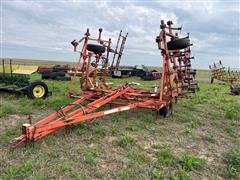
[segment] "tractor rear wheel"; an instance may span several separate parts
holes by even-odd
[[[46,97],[48,93],[48,89],[47,85],[43,82],[39,81],[35,81],[31,83],[30,84],[28,87],[28,89],[27,94],[29,98],[33,99],[38,98],[36,99],[40,98],[44,98]]]
[[[181,38],[179,39],[174,40],[167,42],[168,51],[169,50],[178,50],[183,49],[189,46],[190,46],[190,40],[187,38]]]

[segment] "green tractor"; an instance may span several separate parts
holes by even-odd
[[[11,58],[7,64],[3,58],[2,61],[0,68],[0,90],[4,91],[15,92],[19,92],[25,94],[30,98],[32,99],[39,98],[46,98],[48,95],[48,86],[43,82],[38,80],[34,81],[31,81],[30,78],[31,74],[35,73],[38,69],[38,66],[28,65],[12,64]]]

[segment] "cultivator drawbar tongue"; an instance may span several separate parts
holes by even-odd
[[[194,81],[195,74],[196,72],[191,70],[190,44],[189,35],[183,38],[179,38],[177,33],[172,32],[182,28],[172,28],[172,21],[168,21],[166,25],[162,19],[160,27],[161,30],[159,35],[156,39],[157,44],[162,56],[163,65],[162,78],[159,84],[160,88],[156,91],[152,91],[148,89],[137,88],[131,84],[127,84],[116,87],[111,87],[107,85],[106,80],[108,69],[109,57],[110,53],[118,54],[117,50],[113,50],[111,47],[111,39],[105,40],[101,38],[102,29],[99,29],[99,33],[98,38],[91,38],[88,30],[80,41],[75,40],[71,43],[74,47],[74,51],[77,51],[77,47],[80,43],[84,43],[82,49],[80,52],[80,57],[76,69],[76,73],[80,70],[82,74],[80,78],[80,82],[81,92],[76,94],[73,91],[73,85],[76,80],[76,74],[73,76],[69,91],[70,96],[77,99],[75,102],[59,109],[59,111],[45,118],[34,124],[22,124],[23,133],[24,134],[14,140],[14,145],[18,145],[24,142],[32,142],[42,138],[66,126],[72,125],[81,122],[108,115],[137,108],[149,108],[155,110],[159,115],[167,116],[172,106],[172,98],[184,97],[187,92],[195,92],[197,85]],[[107,104],[115,104],[114,108],[110,108],[106,110],[98,109]],[[98,69],[98,65],[101,60],[103,65],[101,70]],[[89,70],[91,66],[94,68],[93,72],[91,76]]]

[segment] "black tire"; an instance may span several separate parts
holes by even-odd
[[[47,69],[39,70],[38,73],[41,74],[46,74],[51,73],[53,69],[51,68],[52,69]]]
[[[189,74],[192,75],[194,76],[192,77],[195,77],[197,72],[196,70],[190,70]]]
[[[42,74],[42,79],[49,79],[50,78],[49,74]]]
[[[232,85],[230,87],[231,94],[234,95],[240,95],[240,86],[236,86]]]
[[[159,115],[164,117],[165,118],[169,116],[172,112],[172,101],[169,105],[162,107],[159,111]]]
[[[210,83],[213,84],[214,80],[214,78],[211,78],[211,79]]]
[[[46,84],[44,82],[40,81],[35,81],[31,83],[30,83],[28,87],[27,94],[30,99],[41,98],[46,98],[48,94],[48,88]],[[36,90],[34,90],[37,86],[38,88],[38,86],[44,89],[44,93],[40,96],[35,96],[37,95],[33,92]]]
[[[67,72],[68,71],[68,67],[62,67],[56,66],[58,67],[53,67],[53,72]]]
[[[55,79],[58,75],[59,76],[65,77],[66,73],[64,72],[53,72],[49,74],[45,74],[48,75],[51,79]]]
[[[146,73],[146,71],[142,70],[143,71],[138,71],[136,76],[139,77],[141,77],[145,75]]]
[[[59,76],[65,77],[66,73],[64,72],[52,72],[50,73],[42,74],[42,79],[54,79]]]
[[[65,76],[57,76],[56,75],[55,80],[66,81],[70,81],[71,79],[71,77]]]
[[[187,38],[180,38],[182,39],[178,39],[167,42],[168,51],[169,50],[178,50],[183,49],[189,46],[190,46],[190,40]]]
[[[60,71],[58,72],[53,72],[49,75],[53,77],[60,76],[65,76],[66,74],[66,72]]]
[[[141,77],[141,79],[143,79],[145,81],[150,81],[154,80],[154,77],[152,73],[150,72],[146,72],[144,76]]]
[[[167,106],[165,106],[159,110],[159,115],[165,117],[163,118],[167,117],[168,113],[169,115],[169,110]]]
[[[87,50],[95,53],[96,54],[100,54],[104,53],[106,49],[105,48],[104,46],[93,44],[88,44],[87,46]]]

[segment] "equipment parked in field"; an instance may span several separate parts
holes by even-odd
[[[81,91],[74,93],[73,90],[73,85],[76,80],[74,75],[69,90],[70,97],[78,99],[76,101],[66,106],[62,107],[56,112],[34,124],[23,124],[22,129],[23,131],[21,136],[13,140],[13,145],[18,145],[24,142],[32,142],[44,137],[64,127],[85,121],[112,114],[137,108],[148,108],[156,111],[157,115],[161,115],[165,117],[172,111],[172,102],[173,98],[184,97],[189,89],[185,87],[188,83],[185,78],[183,68],[186,64],[190,63],[189,58],[190,52],[189,48],[190,44],[189,36],[183,38],[179,38],[178,35],[172,32],[174,30],[181,30],[181,28],[172,28],[173,23],[169,20],[166,25],[162,19],[160,27],[161,31],[159,35],[156,39],[157,44],[163,58],[162,80],[159,83],[159,88],[152,91],[148,89],[138,88],[131,84],[127,83],[118,87],[111,87],[106,82],[106,78],[108,70],[109,53],[113,52],[111,45],[111,39],[105,40],[101,38],[102,29],[99,29],[99,33],[98,38],[91,38],[88,28],[83,38],[79,41],[74,40],[72,43],[74,46],[74,51],[76,51],[78,44],[83,41],[83,46],[80,55],[76,70],[79,69],[80,64],[82,64],[81,70],[82,74],[80,78],[80,83]],[[100,59],[103,60],[105,65],[101,74],[97,74],[98,63]],[[89,76],[89,68],[94,60],[95,66],[92,77]],[[108,106],[107,105],[105,110],[99,108],[107,104],[113,104],[117,106],[113,108]],[[90,41],[96,43],[94,44],[90,43]]]
[[[134,71],[133,69],[132,75],[135,76],[139,77],[143,80],[146,81],[150,81],[154,80],[161,79],[161,72],[157,72],[159,71],[153,69],[152,71],[150,68],[149,68],[143,65],[139,66],[135,66]]]
[[[141,75],[141,79],[145,81],[149,81],[161,79],[161,74],[162,76],[161,72],[158,72],[153,70],[151,71],[146,71],[142,77]]]
[[[39,66],[38,71],[38,73],[42,75],[42,79],[50,79],[55,80],[70,81],[71,79],[70,75],[68,73],[69,69],[70,71],[70,66],[68,65],[57,65],[53,66]]]
[[[0,70],[0,90],[2,90],[14,92],[21,92],[25,94],[30,98],[34,99],[35,98],[45,98],[48,94],[48,88],[46,84],[44,82],[40,81],[35,81],[31,82],[30,79],[30,75],[36,72],[39,66],[27,65],[12,64],[12,60],[10,59],[8,64],[3,58]]]
[[[137,66],[120,66],[121,58],[123,54],[124,47],[128,34],[127,32],[124,37],[124,35],[122,35],[122,29],[119,34],[115,51],[113,51],[113,59],[110,67],[109,68],[109,75],[110,75],[114,78],[124,78],[134,76],[140,77],[144,80],[154,80],[159,79],[161,78],[161,74],[156,72],[157,71],[150,71],[144,66],[143,65],[141,66],[135,65]],[[115,61],[115,58],[116,59],[118,60]]]
[[[124,47],[128,34],[127,32],[125,35],[126,36],[122,35],[122,29],[119,34],[116,47],[114,51],[113,52],[113,59],[111,65],[109,69],[110,75],[113,77],[120,77],[118,78],[125,77],[129,77],[129,72],[131,72],[127,69],[124,69],[120,68],[120,64],[121,58],[123,54]],[[115,58],[116,60],[116,65],[115,62]],[[119,46],[120,43],[120,48]]]
[[[240,72],[238,71],[234,71],[229,68],[228,69],[228,70],[223,66],[221,61],[217,62],[219,63],[214,63],[213,65],[209,65],[209,69],[210,69],[212,74],[211,75],[211,83],[215,82],[214,81],[214,79],[225,82],[226,83],[230,85],[230,88],[231,94],[236,95],[240,95]]]
[[[116,71],[114,75],[111,76],[114,78],[121,78],[134,76],[139,77],[143,80],[147,81],[156,80],[161,78],[161,72],[159,72],[155,70],[151,70],[147,67],[143,65],[136,65],[134,66],[120,66],[118,67],[118,71]]]

